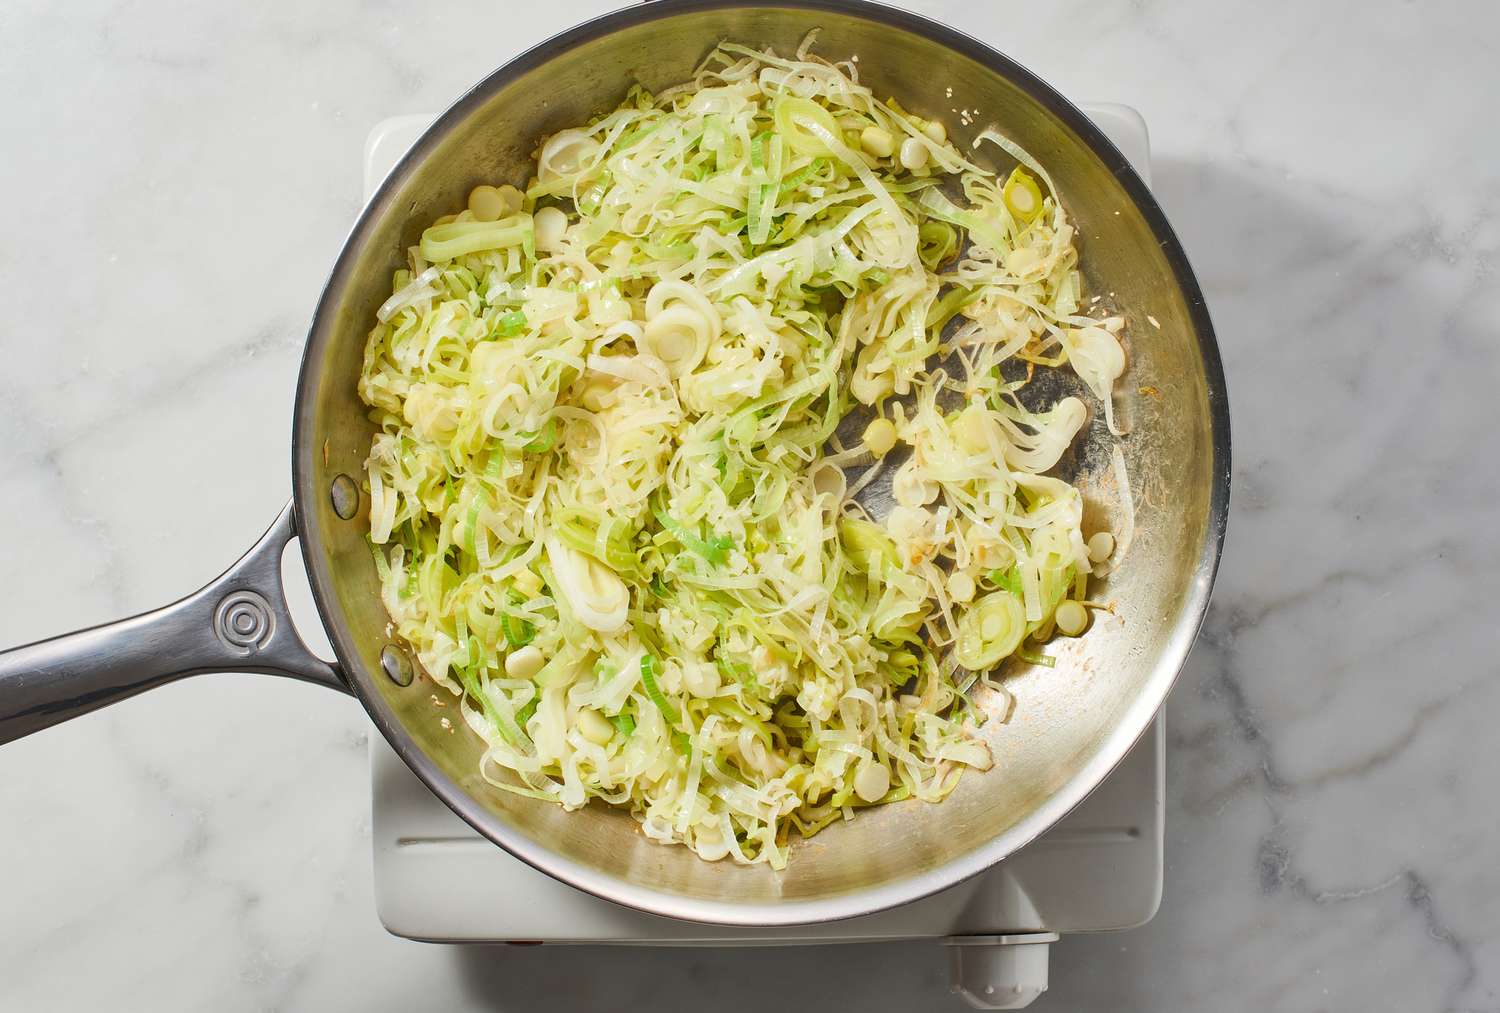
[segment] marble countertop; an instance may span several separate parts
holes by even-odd
[[[1127,102],[1152,126],[1157,192],[1192,255],[1218,326],[1234,410],[1234,511],[1214,607],[1169,705],[1166,885],[1160,915],[1138,931],[1062,941],[1040,1010],[1500,1010],[1500,734],[1499,462],[1492,441],[1500,367],[1500,145],[1493,121],[1500,71],[1492,49],[1500,18],[1492,4],[1074,2],[1019,7],[931,0],[912,4],[1010,52],[1075,98]],[[325,273],[358,207],[361,142],[378,119],[437,108],[512,53],[611,4],[576,0],[541,5],[359,3],[140,5],[89,0],[65,5],[24,2],[0,10],[0,127],[8,241],[0,245],[0,501],[6,503],[0,644],[20,643],[157,605],[210,578],[249,544],[287,498],[291,392],[306,323]],[[189,679],[0,750],[0,1010],[697,1009],[953,1009],[941,947],[930,944],[724,951],[442,948],[386,936],[372,906],[365,718],[349,701],[312,687],[252,676]]]

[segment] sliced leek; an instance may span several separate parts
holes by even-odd
[[[1083,632],[1091,564],[1125,557],[1131,519],[1084,541],[1080,492],[1052,474],[1096,410],[1115,428],[1111,394],[1126,365],[1120,320],[1085,313],[1074,231],[1042,166],[1000,134],[980,134],[1019,166],[1005,178],[977,165],[950,141],[946,127],[880,100],[843,64],[723,45],[687,83],[655,96],[637,87],[615,111],[540,139],[528,189],[482,183],[420,235],[370,331],[358,390],[377,427],[367,462],[374,561],[394,628],[486,747],[480,774],[505,790],[575,809],[597,798],[629,809],[650,839],[689,846],[703,859],[785,865],[791,843],[865,806],[945,798],[963,770],[992,764],[962,696],[972,677],[1013,657],[1056,663],[1035,649],[1052,631]],[[1042,406],[1020,377],[1066,369],[1069,394]],[[857,497],[874,482],[889,482],[897,505],[884,518],[866,515]]]
[[[1008,591],[998,591],[987,595],[970,606],[959,621],[957,638],[955,642],[955,659],[966,669],[980,671],[989,669],[1016,651],[1026,633],[1025,613],[1021,601]]]

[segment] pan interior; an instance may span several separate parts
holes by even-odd
[[[583,26],[525,55],[478,86],[440,119],[372,199],[334,270],[310,336],[299,394],[294,467],[304,550],[323,617],[352,683],[383,732],[433,789],[483,833],[545,870],[606,897],[670,915],[728,922],[784,923],[854,915],[931,892],[1002,858],[1064,815],[1125,753],[1162,703],[1201,618],[1218,555],[1227,496],[1227,425],[1217,356],[1198,292],[1175,241],[1125,160],[1067,104],[1025,73],[969,40],[898,11],[854,5],[750,6],[664,1]],[[1076,225],[1086,287],[1126,314],[1129,369],[1117,389],[1117,409],[1133,430],[1121,446],[1134,495],[1134,539],[1121,571],[1099,592],[1117,606],[1082,638],[1050,647],[1056,668],[1007,668],[1006,685],[1015,698],[1007,720],[990,720],[983,731],[997,761],[990,772],[968,774],[940,806],[911,802],[876,808],[794,846],[788,870],[704,863],[684,848],[660,846],[643,837],[631,816],[596,805],[576,813],[494,789],[477,775],[481,743],[465,729],[444,730],[425,677],[401,688],[381,674],[379,655],[389,638],[362,512],[349,522],[335,515],[327,490],[340,473],[360,478],[372,431],[355,391],[366,334],[422,226],[459,207],[476,183],[524,182],[537,137],[612,109],[635,81],[656,89],[684,80],[712,45],[727,38],[790,53],[810,29],[821,29],[816,52],[831,60],[858,56],[860,79],[922,116],[941,118],[961,148],[992,123],[1046,165]],[[1060,470],[1086,491],[1085,530],[1124,527],[1110,463],[1112,440],[1099,417]],[[1001,702],[980,696],[981,705],[1000,715]],[[976,156],[982,163],[997,153],[987,145]]]

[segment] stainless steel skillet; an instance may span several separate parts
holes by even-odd
[[[851,917],[914,899],[971,876],[1026,844],[1078,803],[1121,759],[1163,702],[1204,615],[1224,535],[1229,490],[1229,427],[1223,376],[1206,308],[1185,256],[1153,198],[1116,149],[1072,105],[1021,67],[967,36],[907,12],[854,0],[765,3],[660,0],[588,22],[531,50],[492,74],[441,116],[373,196],[336,261],[310,328],[298,387],[292,451],[294,500],[251,551],[209,587],[155,612],[0,654],[0,743],[184,676],[207,671],[257,671],[316,681],[354,694],[399,754],[441,799],[485,836],[548,874],[610,900],[671,917],[745,925],[776,925]],[[818,51],[834,59],[858,55],[861,78],[923,116],[942,117],[959,145],[992,122],[1046,164],[1079,229],[1085,282],[1129,314],[1130,365],[1119,401],[1134,430],[1121,444],[1135,499],[1133,545],[1107,591],[1118,613],[1059,650],[1056,669],[1016,670],[1007,681],[1017,700],[1009,720],[985,726],[997,763],[986,775],[971,774],[941,806],[912,803],[883,807],[796,846],[786,872],[703,863],[685,850],[652,844],[627,815],[598,808],[576,813],[497,791],[477,777],[478,740],[445,732],[429,702],[430,689],[386,631],[358,485],[371,430],[354,390],[366,332],[421,224],[453,208],[477,182],[521,177],[536,137],[612,107],[636,79],[655,88],[682,80],[711,45],[725,38],[791,51],[812,28],[822,29]],[[331,667],[308,653],[293,631],[280,582],[280,549],[296,536],[338,663]],[[1109,463],[1110,440],[1097,421],[1069,466],[1089,494],[1089,526],[1125,526]],[[955,109],[977,110],[967,126]]]

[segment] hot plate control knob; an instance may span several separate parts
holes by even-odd
[[[1027,1007],[1048,988],[1049,944],[1060,938],[1056,932],[1022,934],[957,936],[947,937],[944,942],[949,948],[953,992],[961,996],[969,1005],[981,1010],[1007,1010]]]

